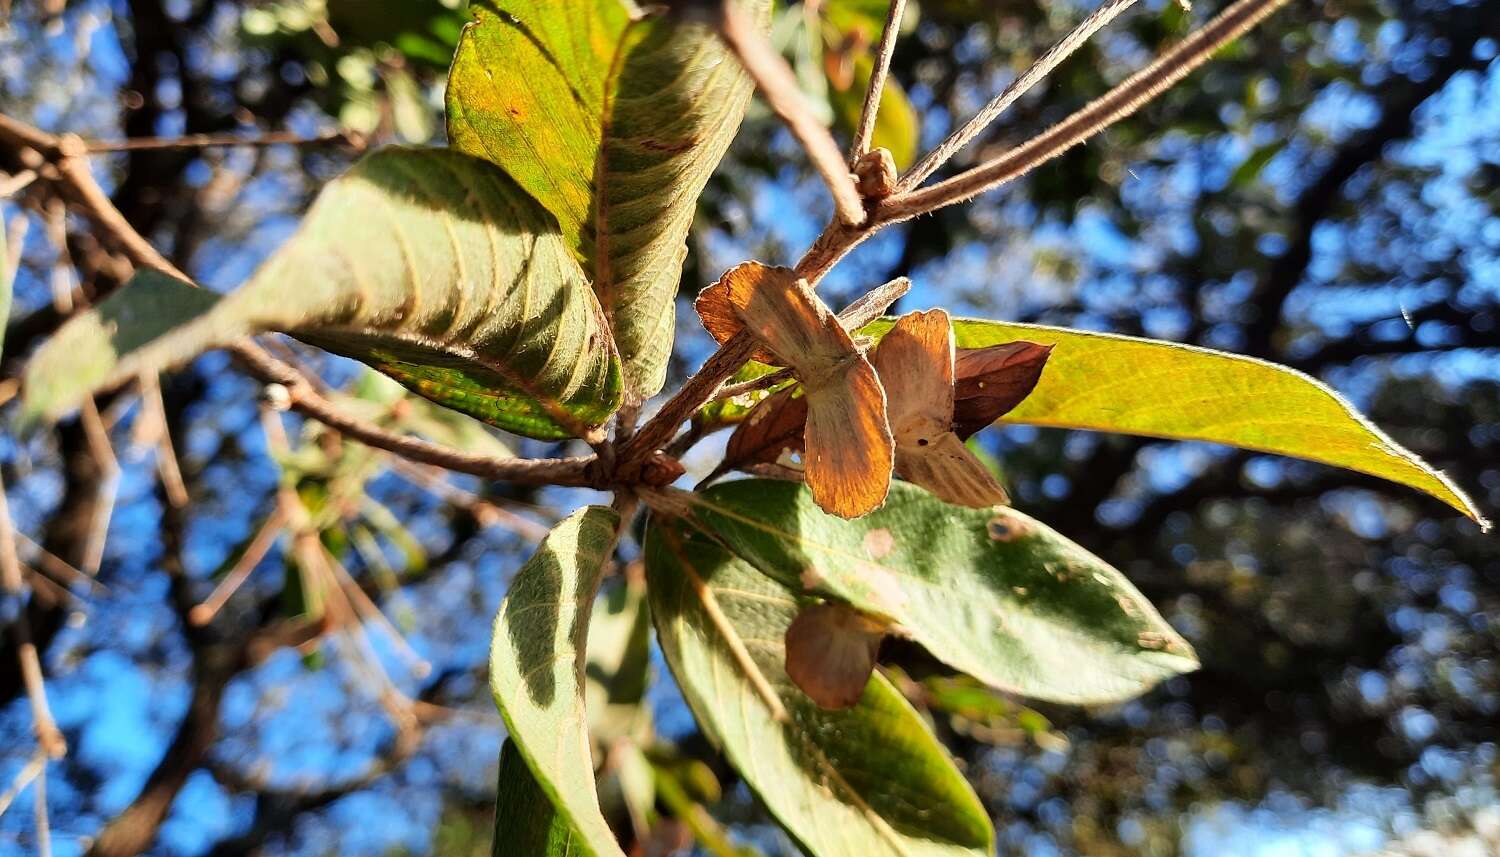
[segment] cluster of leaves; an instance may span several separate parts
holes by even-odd
[[[1453,484],[1370,425],[1326,387],[1292,370],[1219,352],[1074,330],[952,318],[943,309],[875,320],[903,290],[898,285],[836,316],[794,270],[744,262],[699,295],[698,314],[721,344],[749,335],[760,348],[738,379],[757,390],[704,407],[694,419],[699,432],[737,424],[721,468],[764,475],[689,492],[621,483],[616,507],[586,506],[559,524],[520,571],[495,621],[491,684],[508,729],[496,833],[497,853],[622,855],[599,791],[613,789],[638,836],[650,830],[655,805],[690,806],[692,775],[653,747],[649,719],[640,719],[651,627],[700,726],[789,833],[812,854],[985,854],[995,832],[973,790],[901,689],[875,667],[883,639],[900,636],[981,685],[1040,700],[1084,704],[1123,701],[1197,665],[1193,651],[1122,574],[1040,522],[1010,508],[998,477],[964,442],[995,420],[1216,442],[1346,467],[1420,489],[1477,518]],[[533,0],[484,0],[459,40],[446,90],[449,148],[379,150],[325,188],[299,232],[238,290],[223,297],[151,272],[70,322],[31,360],[24,385],[32,418],[60,416],[95,390],[164,370],[202,351],[273,330],[363,361],[428,400],[524,437],[606,444],[609,420],[661,392],[673,343],[675,299],[697,197],[737,130],[754,87],[715,29],[693,18],[644,13],[619,0],[560,5]],[[333,498],[357,496],[366,462],[310,453],[289,486],[315,514],[303,527],[301,568],[322,565],[329,533],[351,525]],[[834,81],[870,78],[872,28],[838,16],[847,4],[829,4],[815,34]],[[597,604],[633,495],[651,505],[641,572]],[[914,160],[914,131],[886,128],[884,141],[913,149],[883,156],[898,165]],[[743,10],[764,27],[772,17],[768,0],[745,0]]]

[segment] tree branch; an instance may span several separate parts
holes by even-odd
[[[1045,78],[1098,31],[1133,4],[1137,0],[1108,0],[1034,62],[973,117],[915,165],[897,185],[898,192],[908,191],[918,186],[968,144],[1030,89]]]
[[[933,186],[890,197],[875,219],[882,224],[906,220],[948,205],[960,203],[1011,180],[1056,157],[1122,119],[1128,117],[1210,59],[1219,49],[1246,32],[1291,0],[1239,0],[1135,74],[1061,122],[996,159]]]
[[[851,147],[848,163],[851,170],[855,167],[861,157],[869,150],[884,89],[905,9],[906,0],[891,0],[861,112],[861,116]]]
[[[833,198],[839,222],[854,225],[862,223],[866,216],[863,203],[845,161],[828,129],[817,121],[801,93],[793,73],[783,58],[777,54],[752,20],[731,0],[725,0],[719,23],[720,35],[754,81],[771,109],[778,115],[805,150],[813,166],[822,177]]]

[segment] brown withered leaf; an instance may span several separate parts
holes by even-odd
[[[914,312],[900,318],[873,352],[872,360],[889,397],[888,414],[896,445],[895,470],[902,478],[926,488],[945,502],[978,508],[1008,503],[1008,496],[989,471],[951,430],[955,405],[955,347],[951,322],[946,311],[936,309],[925,312]]]
[[[750,260],[731,269],[714,284],[701,291],[695,302],[695,307],[705,328],[721,345],[743,330],[745,325],[739,313],[736,295],[752,289],[767,278],[796,277],[790,269],[770,267]],[[887,309],[911,289],[911,280],[899,277],[872,290],[851,303],[837,314],[845,330],[856,330],[880,318]],[[771,365],[787,366],[776,354],[761,348],[753,356],[753,360]]]
[[[1019,405],[1035,389],[1054,346],[1019,341],[980,349],[962,349],[957,352],[955,367],[955,402],[953,431],[961,439],[967,439]]]
[[[851,707],[858,703],[873,672],[880,644],[887,631],[885,623],[843,604],[823,603],[804,608],[788,627],[784,637],[786,672],[793,682],[821,707],[828,709],[842,709]]]
[[[749,262],[739,265],[699,296],[697,306],[707,328],[721,342],[745,328],[765,346],[765,361],[790,367],[801,383],[808,415],[804,432],[806,480],[819,507],[847,519],[866,514],[882,504],[889,488],[894,449],[886,418],[885,396],[873,369],[841,323],[793,271]]]

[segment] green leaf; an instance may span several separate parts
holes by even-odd
[[[151,373],[256,332],[283,331],[323,348],[364,361],[423,396],[510,431],[544,440],[586,435],[604,422],[622,401],[620,370],[601,309],[550,217],[501,172],[485,162],[449,151],[390,148],[373,154],[324,189],[299,231],[239,290],[221,297],[153,272],[142,272],[127,287],[63,327],[32,361],[26,376],[28,413],[56,418],[93,389]]]
[[[1066,703],[1107,703],[1136,696],[1160,681],[1198,667],[1191,649],[1120,572],[1040,523],[1011,508],[969,509],[945,504],[914,484],[893,482],[886,506],[857,521],[840,519],[820,511],[806,487],[792,482],[752,479],[721,484],[690,498],[693,519],[753,567],[791,588],[838,598],[865,612],[887,617],[938,659],[993,686],[1030,697]]]
[[[954,319],[957,347],[977,348],[1020,339],[1057,346],[1033,394],[1003,418],[1004,422],[1212,442],[1258,451],[1296,457],[1360,472],[1407,486],[1436,497],[1488,528],[1489,524],[1466,494],[1448,478],[1383,433],[1333,390],[1303,373],[1262,360],[1173,343],[1045,326]],[[878,335],[892,324],[883,320],[861,331]]]
[[[751,82],[708,26],[657,16],[632,21],[623,0],[582,0],[565,4],[540,0],[479,0],[473,6],[475,21],[463,33],[450,75],[447,98],[449,137],[452,147],[497,163],[558,219],[565,239],[592,276],[624,362],[628,390],[639,401],[661,389],[674,335],[674,302],[697,198],[736,132],[752,92]],[[769,0],[750,0],[756,16],[766,17]]]
[[[646,544],[648,592],[662,650],[701,728],[721,749],[781,824],[812,854],[923,857],[991,854],[994,834],[983,806],[919,716],[882,675],[873,675],[858,705],[838,712],[821,709],[793,685],[784,671],[784,634],[800,608],[794,594],[696,532],[653,516]]]
[[[651,722],[649,710],[642,705],[650,677],[650,621],[646,605],[644,580],[629,579],[601,594],[590,620],[585,692],[590,732],[598,743],[607,746],[624,737],[646,742],[649,737]]]
[[[586,721],[583,681],[590,614],[619,523],[619,515],[608,507],[589,506],[574,513],[556,526],[516,576],[496,618],[490,659],[492,691],[510,734],[540,786],[575,830],[575,853],[597,857],[624,857],[599,808]]]
[[[507,740],[502,748],[497,785],[494,837],[492,848],[492,857],[579,857],[589,853],[582,837],[564,815],[560,813],[535,779],[513,741]]]

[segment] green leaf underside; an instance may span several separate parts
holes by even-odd
[[[661,390],[671,350],[675,320],[674,302],[697,198],[737,131],[753,86],[710,28],[659,16],[633,20],[622,0],[586,0],[565,4],[535,0],[482,0],[474,5],[475,22],[465,29],[450,74],[447,100],[449,137],[452,147],[498,164],[557,218],[566,241],[589,273],[611,323],[632,397],[643,400]],[[770,3],[754,0],[754,13],[764,18]]]
[[[843,711],[822,710],[793,685],[783,670],[783,635],[800,607],[793,594],[698,533],[654,518],[646,540],[647,570],[652,613],[664,653],[698,721],[777,819],[811,853],[823,857],[951,857],[991,853],[994,832],[980,802],[924,722],[883,675],[873,675],[858,705]],[[699,581],[718,609],[715,617],[696,590]],[[780,723],[767,693],[785,713]]]
[[[620,370],[601,308],[549,216],[502,173],[483,161],[445,150],[390,149],[377,152],[325,187],[299,230],[243,287],[221,298],[153,272],[142,272],[125,288],[63,328],[33,361],[27,376],[28,408],[54,418],[99,386],[156,371],[251,334],[278,330],[378,368],[426,398],[518,434],[549,440],[579,435],[605,422],[623,398]]]
[[[591,853],[582,846],[580,837],[566,818],[560,814],[535,779],[512,741],[507,740],[502,748],[498,777],[492,857],[582,857]]]
[[[889,618],[938,659],[992,686],[1034,698],[1067,703],[1109,703],[1136,696],[1162,680],[1197,668],[1192,650],[1121,573],[1042,524],[1010,508],[968,509],[947,505],[911,483],[893,483],[885,506],[865,517],[850,522],[819,510],[805,486],[780,480],[749,479],[721,484],[692,497],[692,519],[750,565],[792,589],[838,598],[862,610]]]
[[[1363,473],[1423,491],[1488,527],[1476,505],[1448,478],[1383,433],[1333,390],[1303,373],[1258,359],[1168,342],[1045,326],[955,318],[956,343],[959,348],[978,348],[1021,339],[1056,346],[1034,392],[1001,422],[1211,442],[1309,460]],[[890,328],[894,320],[881,320],[860,331],[877,337]]]
[[[624,857],[599,808],[583,693],[586,641],[591,611],[619,521],[617,513],[607,507],[589,506],[560,521],[517,574],[495,620],[490,663],[491,688],[510,735],[545,794],[574,829],[576,853],[593,857]]]

